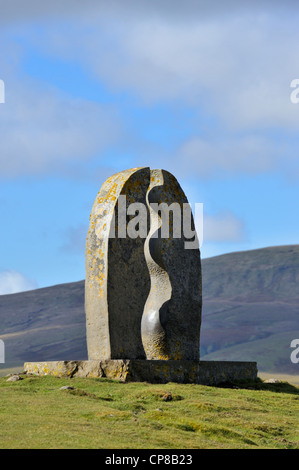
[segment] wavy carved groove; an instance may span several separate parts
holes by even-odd
[[[150,229],[144,245],[144,253],[150,276],[151,286],[150,291],[144,309],[141,327],[143,345],[147,359],[170,359],[170,354],[167,347],[166,332],[164,326],[166,322],[168,300],[170,300],[172,291],[169,277],[163,264],[162,255],[161,230],[162,222],[161,217],[152,207],[150,203],[159,203],[160,195],[162,193],[164,180],[163,175],[161,170],[151,170],[151,182],[146,197],[146,202],[149,210],[150,218]]]
[[[185,249],[185,240],[183,230],[183,206],[189,202],[175,177],[165,170],[150,170],[150,184],[146,197],[146,202],[149,210],[151,225],[144,247],[145,260],[149,271],[151,287],[143,312],[141,327],[142,342],[147,359],[174,359],[199,360],[199,342],[201,318],[201,268],[200,253],[198,249]],[[160,204],[165,202],[169,209],[174,202],[179,208],[179,214],[176,213],[176,224],[179,218],[181,237],[175,236],[174,221],[174,213],[169,212],[165,213],[163,208],[157,212],[157,207],[152,206],[152,203]],[[169,224],[169,236],[165,237],[163,230],[166,219]]]

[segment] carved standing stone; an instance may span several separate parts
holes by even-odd
[[[201,267],[199,246],[187,250],[183,222],[188,201],[177,180],[165,170],[151,170],[147,167],[123,171],[109,178],[103,185],[93,205],[86,245],[86,268],[85,301],[88,355],[90,360],[127,359],[199,360],[199,345],[201,314]],[[128,236],[128,229],[134,214],[128,207],[133,203],[140,203],[143,209],[142,216],[146,223],[146,230],[139,236]],[[165,235],[166,222],[170,221],[169,234]],[[125,195],[125,208],[121,207]],[[195,223],[191,216],[192,229]],[[180,228],[180,237],[175,231]],[[140,217],[138,225],[143,224]],[[171,211],[175,202],[175,211]]]
[[[95,200],[90,217],[90,224],[86,242],[86,261],[85,304],[88,358],[92,360],[119,359],[145,359],[145,354],[141,338],[141,320],[145,303],[150,289],[150,281],[149,274],[144,256],[144,239],[139,237],[132,239],[124,233],[132,216],[125,215],[125,221],[118,220],[119,206],[123,200],[119,196],[126,196],[126,207],[120,210],[123,217],[131,203],[140,202],[147,208],[145,198],[150,178],[150,168],[136,168],[117,173],[106,180],[102,186]],[[113,232],[115,228],[115,238]]]
[[[134,381],[144,381],[155,383],[179,382],[212,385],[241,380],[255,380],[257,376],[257,362],[199,361],[199,347],[202,299],[200,253],[190,206],[182,189],[173,175],[163,170],[151,170],[146,167],[130,169],[116,174],[106,180],[97,196],[92,209],[86,244],[85,308],[88,357],[88,361],[57,361],[25,363],[23,368],[27,373],[41,375],[53,375],[59,377],[104,377],[125,382]]]

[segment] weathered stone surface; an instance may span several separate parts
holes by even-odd
[[[275,378],[271,378],[264,381],[264,383],[279,384],[283,382],[279,379]]]
[[[183,222],[186,215],[184,210],[188,204],[187,198],[174,176],[165,170],[151,170],[151,182],[147,194],[147,200],[151,222],[151,228],[145,242],[145,257],[150,274],[151,282],[151,289],[144,308],[141,330],[143,343],[147,359],[182,360],[199,360],[202,297],[201,264],[198,240],[194,248],[186,248],[187,239]],[[191,214],[191,227],[196,236],[193,219]],[[164,229],[166,223],[168,231],[168,236]]]
[[[7,380],[7,382],[15,382],[23,379],[21,378],[23,377],[18,376],[20,375],[14,374],[10,376]]]
[[[48,362],[26,362],[24,365],[24,370],[26,373],[40,375],[52,375],[58,377],[72,377],[78,368],[78,361],[50,361]]]
[[[234,382],[244,380],[256,380],[257,376],[257,366],[255,362],[206,361],[166,360],[108,360],[104,361],[68,361],[58,361],[43,363],[25,363],[24,367],[26,372],[41,376],[48,375],[59,377],[104,377],[124,382],[138,382],[161,383],[175,382],[180,383],[192,383],[206,385],[216,385],[227,382]]]
[[[201,265],[199,248],[186,249],[185,244],[187,239],[184,232],[184,205],[188,205],[187,199],[175,177],[165,170],[150,170],[148,167],[128,170],[115,174],[104,183],[93,205],[86,245],[86,269],[85,298],[88,356],[90,360],[121,359],[175,359],[198,360],[201,316]],[[141,204],[144,211],[137,224],[145,224],[145,230],[133,239],[129,230],[130,224],[135,213],[131,211],[128,216],[129,206],[133,203]],[[126,217],[119,215],[123,196],[126,197],[124,212]],[[169,233],[165,236],[164,228],[170,220]],[[178,227],[180,236],[176,236]],[[193,230],[194,223],[191,215]],[[176,206],[173,211],[173,202]]]
[[[130,203],[141,203],[146,207],[145,197],[149,185],[150,175],[149,168],[136,168],[118,173],[107,179],[101,188],[94,203],[90,218],[90,224],[86,244],[86,263],[85,304],[88,358],[92,360],[99,360],[125,358],[145,358],[145,352],[142,344],[140,328],[144,305],[150,289],[150,279],[144,256],[144,239],[138,237],[134,239],[123,235],[122,231],[126,230],[132,216],[126,214],[125,221],[119,220],[118,215],[121,202],[120,196],[126,196],[126,212]],[[111,238],[111,232],[115,227],[115,237]]]

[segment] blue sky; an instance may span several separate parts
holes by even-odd
[[[90,211],[96,195],[105,179],[115,172],[138,166],[167,169],[176,176],[191,203],[200,202],[204,204],[204,235],[202,249],[203,258],[234,251],[247,250],[277,245],[297,244],[299,239],[298,203],[299,199],[299,103],[291,103],[291,80],[299,78],[298,31],[299,7],[293,2],[216,2],[164,0],[58,1],[46,2],[13,0],[2,2],[0,20],[0,78],[5,82],[5,103],[0,105],[0,294],[8,293],[85,279],[84,250]]]

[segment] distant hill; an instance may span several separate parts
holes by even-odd
[[[87,359],[84,307],[84,281],[58,285],[25,292],[0,296],[0,337],[5,343],[5,363],[3,367],[11,367],[22,364],[27,361],[68,360]]]
[[[290,344],[292,339],[299,338],[299,245],[272,247],[261,249],[227,254],[202,260],[203,284],[203,311],[201,337],[201,357],[207,360],[256,360],[260,370],[272,372],[299,374],[299,364],[293,364],[290,360]]]
[[[299,338],[299,245],[266,248],[223,255],[202,260],[203,284],[203,307],[201,337],[201,357],[207,360],[253,360],[258,362],[258,367],[260,371],[299,374],[299,364],[293,364],[290,360],[290,344],[292,339]],[[0,296],[0,337],[5,343],[6,362],[0,368],[5,368],[22,365],[26,361],[67,360],[87,359],[84,306],[84,281],[73,282],[21,293]]]

